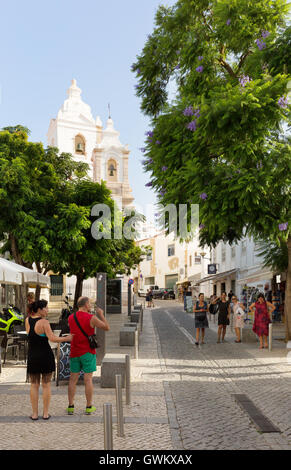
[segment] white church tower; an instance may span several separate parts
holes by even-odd
[[[119,139],[120,133],[114,129],[114,125],[110,116],[108,120],[106,128],[104,130],[99,116],[95,119],[93,118],[90,106],[82,101],[81,95],[82,91],[77,85],[76,80],[72,80],[71,85],[67,92],[68,97],[64,102],[57,115],[57,118],[51,120],[47,136],[49,146],[57,147],[60,152],[67,152],[72,154],[74,158],[78,161],[86,162],[89,166],[89,176],[96,182],[106,181],[107,186],[112,192],[112,197],[116,202],[119,208],[122,209],[127,206],[132,206],[133,200],[132,191],[129,184],[128,175],[128,165],[129,151],[127,146],[122,145]]]

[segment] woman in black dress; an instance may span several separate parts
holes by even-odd
[[[49,344],[49,340],[53,342],[67,342],[72,340],[72,335],[62,337],[58,337],[53,334],[49,323],[46,317],[48,313],[47,301],[41,300],[31,304],[31,314],[26,318],[25,323],[26,330],[28,334],[28,348],[27,371],[31,383],[30,396],[32,408],[32,413],[31,420],[38,420],[38,405],[40,381],[42,381],[43,397],[43,419],[50,419],[49,408],[51,394],[50,384],[53,372],[55,371],[55,357]]]
[[[199,301],[197,301],[195,306],[193,310],[195,314],[195,318],[196,338],[196,343],[195,341],[196,346],[199,346],[199,341],[200,331],[201,329],[201,344],[204,344],[205,330],[205,328],[209,328],[207,316],[208,308],[207,304],[204,300],[204,294],[200,292],[199,297]]]
[[[218,308],[218,336],[217,343],[220,343],[221,336],[222,333],[222,340],[221,342],[224,342],[224,340],[226,332],[226,328],[229,324],[230,310],[230,305],[229,301],[226,300],[226,292],[222,292],[220,300],[219,298],[212,302],[212,303],[216,304],[217,303],[219,307]]]

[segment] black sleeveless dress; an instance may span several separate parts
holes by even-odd
[[[40,374],[46,375],[47,374],[52,374],[55,370],[55,358],[46,336],[41,336],[35,333],[34,329],[36,322],[42,318],[31,318],[31,317],[27,320],[29,321],[30,329],[28,336],[28,348],[27,371],[28,375],[32,376],[40,376]]]

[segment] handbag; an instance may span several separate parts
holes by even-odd
[[[217,302],[216,304],[210,304],[209,308],[209,312],[214,315],[216,315],[217,314],[219,310],[219,306]]]
[[[95,349],[99,347],[98,344],[97,340],[97,336],[95,334],[91,335],[87,335],[87,333],[85,333],[77,319],[76,313],[75,312],[74,317],[75,321],[80,330],[83,334],[85,336],[86,336],[89,342],[89,345],[91,349]]]

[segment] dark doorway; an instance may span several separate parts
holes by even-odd
[[[122,295],[121,291],[122,285],[122,281],[118,279],[113,279],[115,280],[108,280],[107,283],[107,298],[106,302],[107,306],[107,313],[112,313],[117,314],[122,313]]]

